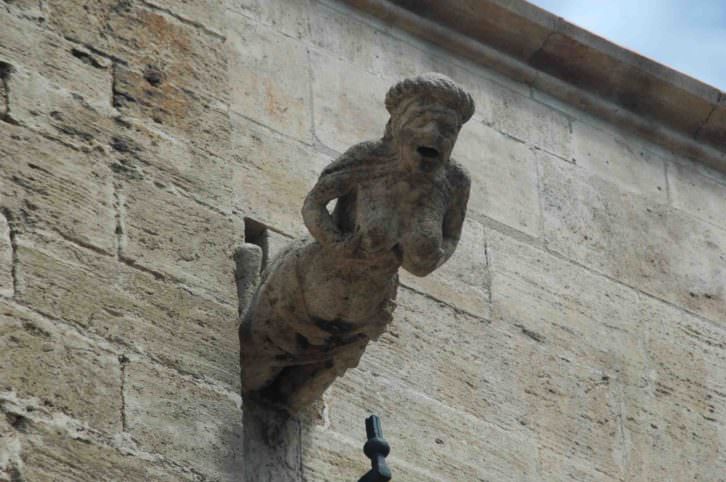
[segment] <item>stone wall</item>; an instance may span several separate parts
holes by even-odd
[[[379,136],[387,119],[382,96],[401,77],[434,70],[450,76],[473,92],[478,112],[462,131],[454,156],[472,173],[472,193],[463,238],[454,258],[428,279],[403,275],[395,321],[387,334],[369,348],[359,368],[339,380],[288,436],[288,463],[299,481],[356,481],[368,468],[362,453],[364,416],[377,412],[393,449],[390,459],[396,481],[515,481],[726,480],[726,453],[726,177],[511,80],[385,25],[334,0],[0,0],[0,481],[239,480],[246,463],[243,457],[233,250],[244,241],[245,217],[266,226],[270,253],[304,230],[299,212],[304,195],[327,163],[354,142]]]

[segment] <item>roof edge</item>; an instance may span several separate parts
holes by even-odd
[[[616,124],[660,145],[720,171],[726,172],[726,94],[718,89],[624,48],[570,23],[523,0],[356,0],[342,0],[347,3],[407,32],[432,42],[461,56],[550,95],[555,98]]]

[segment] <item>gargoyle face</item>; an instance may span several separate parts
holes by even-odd
[[[444,106],[436,105],[425,105],[427,106],[410,108],[403,114],[396,138],[399,153],[403,168],[408,171],[429,174],[433,173],[448,162],[460,128],[457,115],[455,111]]]

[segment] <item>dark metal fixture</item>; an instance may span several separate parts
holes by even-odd
[[[391,472],[386,463],[385,458],[390,452],[390,445],[384,440],[381,425],[380,419],[377,415],[372,415],[366,419],[366,431],[368,439],[363,448],[365,454],[371,461],[372,469],[361,478],[357,482],[386,482],[390,481],[392,477]]]

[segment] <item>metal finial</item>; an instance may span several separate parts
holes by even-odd
[[[362,477],[358,482],[386,482],[390,481],[392,477],[391,472],[386,463],[385,458],[390,452],[390,446],[384,439],[379,416],[372,415],[366,419],[366,433],[368,439],[363,448],[365,455],[371,460],[372,468],[369,472]]]

